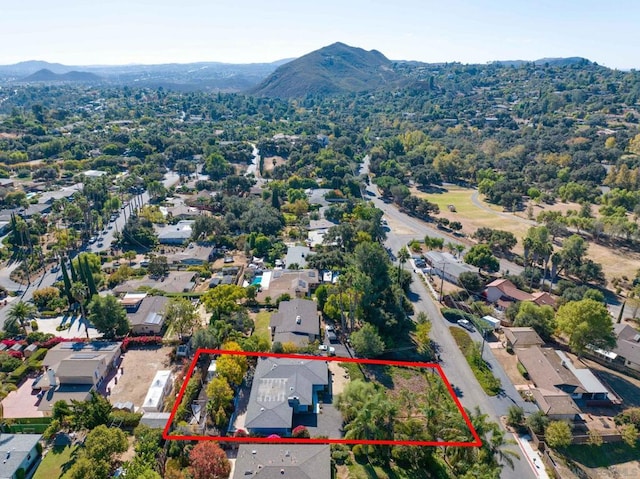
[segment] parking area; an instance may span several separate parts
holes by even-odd
[[[37,392],[32,390],[33,378],[29,378],[20,385],[18,390],[10,392],[2,402],[2,414],[5,419],[14,418],[28,418],[43,417],[43,413],[38,410],[39,400],[37,396]]]
[[[66,339],[79,338],[87,338],[87,330],[85,326],[85,321],[79,316],[73,315],[65,315],[52,318],[38,318],[37,320],[39,331],[45,333],[50,333],[58,337],[61,337]],[[102,336],[93,326],[89,325],[88,332],[89,337],[93,339]],[[62,325],[65,328],[58,330],[57,328]]]
[[[170,369],[169,353],[173,349],[170,347],[135,349],[126,352],[117,372],[103,387],[110,392],[107,396],[111,403],[131,401],[137,408],[141,407],[153,378],[158,370]]]

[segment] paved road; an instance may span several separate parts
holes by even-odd
[[[491,398],[484,393],[448,329],[453,325],[443,318],[438,306],[414,269],[410,296],[416,313],[425,312],[432,321],[431,336],[439,348],[442,368],[465,408],[472,409],[477,406],[493,420],[499,423],[500,416],[505,415],[509,407],[514,404],[533,412],[532,405],[523,401],[487,347],[484,354],[496,374],[502,381],[504,394]],[[435,229],[426,228],[423,222],[400,212],[394,207],[381,201],[371,186],[365,194],[381,209],[385,212],[385,217],[389,218],[390,229],[387,233],[386,246],[395,251],[406,245],[411,238],[421,237],[406,231],[406,228],[417,231],[428,230],[430,235],[442,237],[442,233]],[[508,479],[533,479],[538,477],[523,453],[514,446],[512,448],[520,454],[521,458],[514,461],[514,468],[504,467],[501,477]],[[367,157],[360,173],[367,173]],[[474,333],[474,339],[480,341],[479,333]],[[513,438],[513,434],[507,433],[508,438]]]

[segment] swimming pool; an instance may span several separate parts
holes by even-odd
[[[260,286],[262,282],[262,276],[256,276],[251,283],[252,286]]]

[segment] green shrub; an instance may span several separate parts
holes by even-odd
[[[518,370],[525,379],[529,379],[529,374],[525,367],[519,362],[517,362],[517,368]]]
[[[22,364],[21,360],[12,356],[5,352],[1,352],[0,355],[0,372],[11,372],[19,368]]]
[[[112,411],[109,416],[110,422],[119,427],[123,429],[127,429],[132,430],[137,427],[143,414],[125,411]]]

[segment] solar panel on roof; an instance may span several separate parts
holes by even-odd
[[[80,353],[82,354],[76,354],[71,356],[70,359],[84,359],[86,360],[93,359],[99,356],[98,354],[84,353]]]

